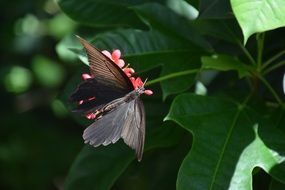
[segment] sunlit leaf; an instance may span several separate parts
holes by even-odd
[[[243,32],[244,40],[244,45],[250,36],[255,33],[265,32],[266,31],[285,26],[285,0],[260,0],[256,1],[240,0],[231,0],[231,4],[235,17],[236,17]]]
[[[240,78],[242,78],[246,76],[249,76],[250,74],[248,70],[246,65],[238,60],[238,59],[228,55],[214,55],[210,57],[209,56],[205,56],[201,58],[202,62],[202,68],[207,69],[212,69],[220,71],[225,71],[234,70],[238,72]]]
[[[229,100],[217,98],[188,94],[184,94],[177,97],[174,101],[166,119],[174,121],[193,134],[193,145],[189,153],[185,158],[182,164],[178,175],[177,184],[178,189],[252,189],[252,170],[256,167],[260,167],[278,179],[285,181],[285,173],[284,166],[285,156],[284,151],[285,141],[284,134],[272,126],[268,126],[267,123],[260,119],[249,109],[242,104],[238,104]]]

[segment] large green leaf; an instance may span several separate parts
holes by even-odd
[[[118,143],[110,145],[106,147],[102,146],[95,148],[86,145],[79,154],[72,166],[66,180],[65,189],[69,190],[82,189],[90,189],[103,190],[110,189],[113,184],[126,169],[132,161],[136,160],[134,151],[132,150],[120,140]],[[163,104],[156,99],[152,101],[148,100],[145,101],[145,105],[147,117],[147,127],[145,149],[145,155],[147,151],[152,149],[172,146],[177,144],[180,140],[182,132],[176,127],[169,125],[162,125],[162,119],[168,109],[167,104]],[[144,162],[143,158],[142,162]]]
[[[199,17],[202,18],[209,18],[211,19],[216,18],[214,19],[221,18],[228,18],[232,17],[231,11],[230,4],[228,0],[214,0],[216,1],[210,0],[200,0],[199,11]]]
[[[200,68],[200,63],[199,56],[189,56],[185,55],[187,56],[182,56],[180,57],[185,59],[185,62],[176,62],[170,63],[164,66],[161,73],[161,78],[172,76],[176,75],[176,77],[171,79],[171,78],[167,80],[161,81],[161,85],[163,93],[163,99],[166,99],[168,95],[169,95],[181,92],[186,90],[191,86],[194,84],[196,75],[198,71],[198,68]]]
[[[242,29],[244,37],[244,45],[247,40],[252,34],[266,31],[285,26],[285,0],[260,0],[256,1],[242,0],[231,0],[231,5],[234,13]]]
[[[238,104],[229,100],[188,94],[184,94],[177,97],[174,101],[166,120],[173,120],[193,134],[194,139],[192,149],[185,158],[182,164],[178,175],[177,184],[177,189],[252,189],[251,183],[252,181],[252,170],[256,167],[260,167],[279,180],[285,181],[285,172],[284,167],[285,153],[284,149],[285,145],[285,141],[284,134],[273,126],[268,127],[265,122],[257,118],[257,116],[243,104]]]
[[[248,67],[243,63],[238,60],[238,59],[228,55],[214,55],[212,56],[205,56],[201,58],[202,62],[202,68],[205,69],[212,69],[220,71],[225,71],[234,70],[238,72],[240,78],[244,77],[249,75],[249,73],[246,67]]]
[[[99,27],[110,26],[128,26],[141,27],[142,23],[133,11],[127,7],[144,3],[147,1],[139,0],[134,0],[136,1],[128,0],[119,1],[115,0],[87,0],[83,1],[77,0],[59,0],[58,4],[65,13],[74,20],[82,24]]]
[[[198,19],[196,20],[197,26],[198,27],[196,27],[203,36],[210,36],[215,38],[216,39],[221,39],[228,42],[234,43],[234,44],[242,42],[242,32],[241,32],[237,22],[235,19]],[[224,45],[221,45],[219,42],[214,44],[212,45],[214,46],[220,47]]]
[[[210,45],[204,38],[196,29],[195,25],[195,21],[190,21],[176,14],[170,9],[166,7],[156,3],[147,3],[133,8],[146,23],[152,28],[160,31],[161,32],[169,34],[169,35],[178,37],[189,42],[206,49],[211,49]]]
[[[285,188],[285,183],[282,183],[279,181],[272,179],[269,190],[284,190]]]

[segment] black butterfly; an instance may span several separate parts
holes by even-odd
[[[136,89],[134,87],[131,81],[121,68],[110,59],[82,38],[78,37],[87,54],[92,78],[88,79],[81,83],[70,97],[71,101],[76,102],[82,101],[82,103],[77,105],[76,109],[74,111],[84,114],[92,113],[96,115],[95,121],[84,131],[83,136],[84,141],[95,147],[102,145],[106,145],[117,142],[121,137],[126,144],[135,150],[139,162],[142,159],[145,135],[145,114],[143,104],[139,97],[145,92],[144,85]]]

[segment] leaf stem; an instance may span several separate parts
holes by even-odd
[[[258,74],[256,76],[260,79],[272,94],[277,101],[280,105],[283,105],[283,103],[279,96],[278,95],[269,83],[262,75]]]
[[[234,116],[233,121],[231,124],[222,148],[221,151],[221,153],[217,161],[217,163],[213,173],[213,176],[210,185],[209,189],[214,189],[214,184],[216,180],[218,172],[219,167],[221,166],[222,160],[226,150],[227,146],[229,143],[231,137],[233,133],[234,128],[236,125],[238,121],[238,119],[242,111],[245,107],[247,103],[250,99],[253,93],[253,90],[245,99],[242,103],[238,108],[237,111]]]
[[[224,22],[222,23],[223,25],[229,33],[231,36],[239,46],[241,49],[245,54],[249,60],[252,65],[255,65],[256,64],[255,61],[249,52],[245,47],[241,41],[239,39],[236,34],[234,34]]]
[[[274,61],[279,58],[283,55],[285,55],[285,49],[283,50],[272,57],[266,61],[262,67],[262,69],[266,68],[267,67]]]
[[[173,78],[182,76],[192,74],[197,72],[201,69],[191,69],[193,70],[189,70],[173,73],[172,73],[168,75],[163,76],[147,82],[145,86],[151,85],[159,82],[167,80]]]
[[[285,61],[280,61],[282,62],[277,63],[270,67],[264,70],[263,74],[265,75],[274,70],[284,65],[285,65]]]
[[[262,68],[262,56],[264,44],[264,39],[265,33],[259,33],[256,35],[257,45],[257,71],[260,72]]]
[[[242,43],[241,41],[237,40],[237,44],[239,45],[241,49],[245,54],[251,63],[251,64],[256,65],[256,63],[253,58],[249,52]]]

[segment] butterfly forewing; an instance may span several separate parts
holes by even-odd
[[[83,113],[92,112],[90,111],[95,110],[104,105],[115,99],[122,97],[126,94],[123,90],[115,88],[111,88],[104,83],[99,83],[96,78],[92,78],[84,81],[80,84],[74,93],[70,95],[70,100],[76,102],[83,100],[83,103],[78,105],[76,109],[73,110],[77,112]]]
[[[90,70],[91,74],[96,78],[98,82],[110,87],[110,88],[114,88],[122,91],[126,93],[125,94],[133,90],[134,90],[134,88],[130,80],[127,76],[118,65],[117,65],[110,59],[98,50],[85,40],[79,37],[78,37],[81,43],[84,47],[86,51],[88,58]]]

